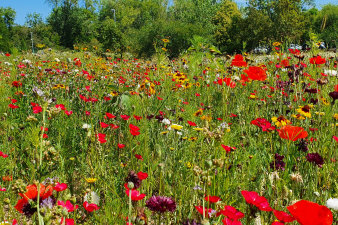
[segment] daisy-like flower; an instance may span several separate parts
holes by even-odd
[[[86,182],[89,183],[95,183],[97,180],[97,178],[85,178]]]
[[[272,117],[271,119],[274,124],[278,127],[280,127],[284,126],[288,124],[291,124],[291,121],[287,119],[283,116],[282,115],[277,118],[278,117]]]
[[[175,130],[180,130],[184,127],[183,126],[176,124],[172,124],[170,127]]]
[[[312,118],[311,117],[310,109],[313,108],[313,105],[306,105],[304,106],[299,106],[299,108],[295,110],[299,113],[299,114],[304,116],[308,118]]]
[[[333,210],[337,210],[338,212],[338,198],[331,198],[329,199],[328,199],[326,203],[327,207],[333,209]]]

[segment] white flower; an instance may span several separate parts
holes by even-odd
[[[86,124],[83,124],[82,128],[84,129],[88,129],[91,128],[91,125],[84,123]]]
[[[169,119],[164,119],[163,118],[162,123],[166,125],[170,125],[170,123],[171,123]]]
[[[182,132],[177,132],[177,134],[181,136],[182,134]]]
[[[318,198],[320,195],[320,193],[318,192],[314,192],[314,193]]]
[[[332,198],[328,199],[326,203],[327,207],[335,210],[338,210],[338,199],[336,198]]]
[[[89,203],[93,203],[97,205],[99,205],[100,201],[100,197],[96,192],[92,191],[93,192],[86,193],[84,197],[84,201],[87,201]]]
[[[337,70],[324,70],[324,74],[327,74],[333,76],[337,76]]]

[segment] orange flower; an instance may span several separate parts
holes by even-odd
[[[26,215],[31,215],[35,213],[36,209],[37,208],[32,208],[32,207],[29,202],[29,200],[31,200],[36,201],[37,199],[38,194],[38,190],[37,186],[35,184],[31,185],[28,185],[26,188],[27,191],[24,194],[20,193],[18,194],[23,198],[19,200],[18,201],[15,207],[20,213],[24,213]],[[45,199],[51,196],[53,191],[53,187],[50,185],[46,187],[45,185],[41,184],[40,185],[40,201]]]
[[[252,80],[257,80],[262,81],[266,80],[267,76],[265,70],[260,67],[254,66],[250,66],[249,69],[243,70],[247,75],[248,73],[249,78]]]
[[[295,141],[302,138],[306,138],[308,135],[307,131],[303,130],[305,129],[301,127],[299,127],[288,125],[282,127],[280,128],[282,129],[278,130],[279,136],[283,139],[289,139],[287,140]]]

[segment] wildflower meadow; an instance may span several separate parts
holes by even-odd
[[[250,225],[254,224],[284,225],[331,225],[338,223],[338,107],[337,58],[335,53],[314,48],[306,52],[294,49],[284,48],[282,43],[274,42],[269,55],[257,55],[244,52],[232,55],[223,55],[213,48],[200,44],[198,48],[192,48],[175,58],[167,57],[166,45],[171,41],[169,37],[164,37],[158,43],[154,57],[137,59],[130,54],[121,55],[110,52],[104,55],[95,54],[95,50],[78,48],[67,51],[48,49],[36,54],[3,53],[0,57],[0,209],[0,224],[141,224],[166,225],[173,224],[194,225],[201,224]]]

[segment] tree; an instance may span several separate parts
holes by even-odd
[[[240,48],[242,44],[239,39],[237,33],[238,35],[238,27],[241,23],[240,20],[242,20],[240,11],[238,9],[237,4],[229,0],[225,0],[221,5],[214,18],[213,21],[216,26],[216,29],[214,34],[215,38],[216,44],[221,51],[233,52],[235,50]]]
[[[37,13],[31,13],[27,14],[27,15],[25,19],[26,19],[25,25],[29,27],[36,27],[37,25],[41,25],[43,22],[41,14]]]

